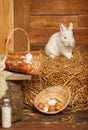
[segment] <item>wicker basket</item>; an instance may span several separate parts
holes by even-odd
[[[47,88],[39,93],[34,100],[34,104],[35,108],[39,110],[40,112],[48,114],[55,114],[59,112],[60,112],[66,108],[70,101],[70,90],[66,88],[68,87],[66,87],[58,86],[55,86]],[[47,101],[48,103],[50,99],[51,100],[54,99],[61,102],[63,104],[61,108],[59,110],[55,110],[50,112],[48,111],[44,111],[44,110],[39,108],[38,105],[40,103],[47,105]]]
[[[24,29],[20,28],[14,28],[14,29],[10,31],[6,41],[6,53],[7,57],[6,62],[6,70],[12,71],[19,72],[26,74],[39,74],[39,70],[41,65],[42,55],[42,51],[30,51],[29,35],[28,34]],[[28,49],[27,47],[28,50],[23,52],[15,52],[12,54],[8,54],[8,45],[10,41],[10,39],[12,35],[15,31],[16,31],[18,30],[23,31],[27,39],[27,45]],[[26,54],[30,54],[32,55],[32,59],[31,63],[25,63],[24,60]]]

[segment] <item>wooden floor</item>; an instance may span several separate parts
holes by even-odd
[[[61,123],[45,123],[47,124],[43,123],[32,123],[28,121],[29,122],[25,121],[27,122],[22,121],[21,122],[13,123],[11,128],[8,129],[11,130],[88,130],[88,123],[87,122],[75,123],[63,123],[65,124]],[[5,129],[0,127],[0,130],[4,130]]]
[[[19,122],[12,123],[12,127],[6,130],[88,130],[88,111],[83,111],[85,112],[81,111],[83,112],[70,112],[72,113],[68,112],[61,113],[54,115],[44,115],[40,113],[34,113],[26,114],[29,112],[25,112],[24,116],[22,120],[23,121],[17,121]],[[1,126],[0,129],[0,130],[4,130]]]

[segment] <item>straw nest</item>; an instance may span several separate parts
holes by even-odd
[[[28,81],[24,82],[24,103],[29,106],[33,106],[33,103],[36,96],[39,92],[51,86],[51,87],[54,86],[61,85],[70,89],[71,95],[70,101],[69,105],[72,110],[88,110],[88,53],[84,54],[80,53],[80,51],[75,49],[73,53],[73,57],[72,59],[68,59],[63,56],[58,57],[54,59],[54,60],[47,56],[43,53],[42,56],[42,61],[41,69],[39,75],[33,75],[31,81]]]

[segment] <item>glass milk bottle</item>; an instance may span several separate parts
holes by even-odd
[[[6,98],[3,100],[2,111],[2,127],[5,128],[10,128],[11,126],[11,109],[10,100]]]

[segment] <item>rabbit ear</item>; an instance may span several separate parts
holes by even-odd
[[[61,22],[60,27],[60,31],[63,32],[63,31],[67,29],[66,28]]]
[[[68,29],[71,30],[73,29],[73,23],[70,23]]]

